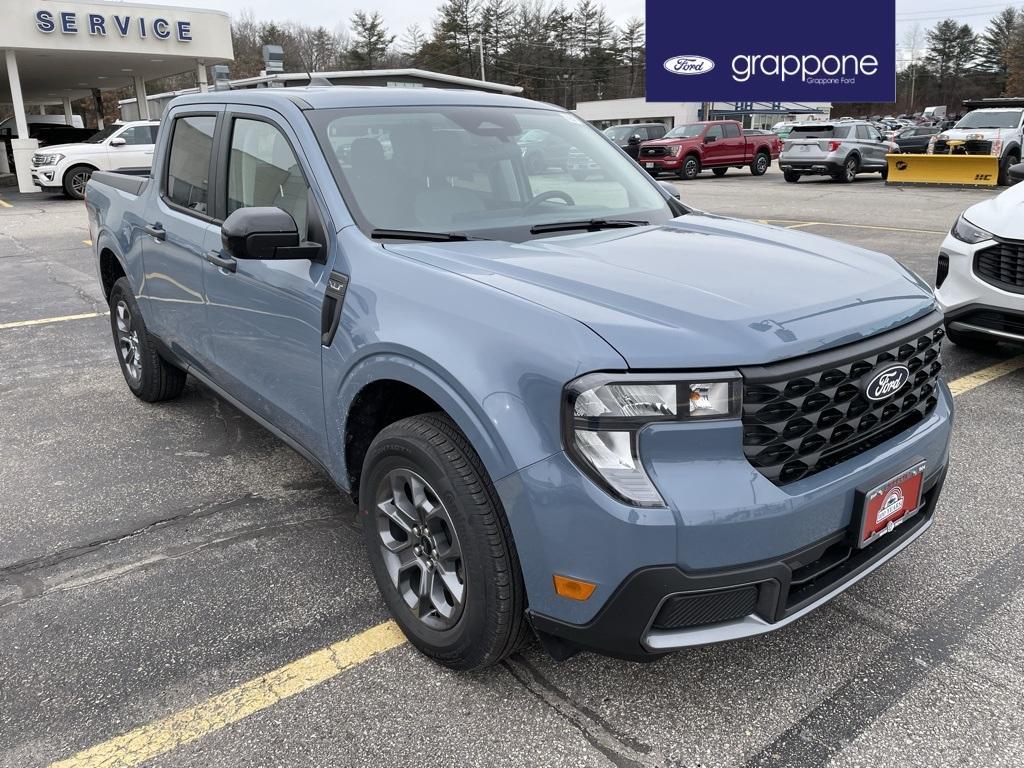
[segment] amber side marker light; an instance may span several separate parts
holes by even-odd
[[[553,580],[556,593],[564,598],[580,601],[584,601],[590,598],[596,588],[596,584],[556,574],[553,574]]]

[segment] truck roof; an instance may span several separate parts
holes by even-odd
[[[176,97],[170,105],[195,104],[221,104],[280,105],[290,103],[302,109],[322,109],[352,107],[454,105],[532,108],[565,111],[560,107],[545,103],[507,95],[466,89],[426,88],[396,88],[376,86],[307,86],[298,87],[241,89],[229,91],[213,91]]]

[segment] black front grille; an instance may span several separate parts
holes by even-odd
[[[676,595],[668,598],[661,607],[653,623],[654,629],[676,629],[713,624],[745,617],[755,612],[757,605],[759,593],[756,584],[743,587],[706,592]]]
[[[1012,242],[1000,242],[995,245],[977,252],[974,261],[974,272],[983,280],[1002,289],[1024,294],[1024,243]]]
[[[762,377],[745,382],[743,410],[743,448],[748,461],[762,474],[777,485],[785,485],[834,466],[878,445],[923,420],[936,406],[941,342],[944,332],[940,326],[918,331],[910,337],[837,364],[830,363],[837,359],[835,350],[821,355],[823,363],[807,371],[773,380]],[[865,377],[879,366],[891,362],[906,364],[911,377],[894,395],[872,402],[863,394],[862,383]]]
[[[968,140],[963,144],[951,148],[946,140],[937,140],[933,150],[934,154],[949,154],[951,149],[953,154],[983,155],[987,155],[991,154],[992,148],[992,142],[987,140]]]
[[[642,156],[647,157],[660,157],[665,156],[669,153],[666,147],[656,146],[654,147],[644,147],[641,153]]]

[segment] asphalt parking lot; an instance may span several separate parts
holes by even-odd
[[[418,655],[395,633],[372,581],[353,507],[318,471],[278,440],[193,381],[180,400],[154,407],[133,399],[118,370],[81,204],[47,194],[24,196],[0,189],[0,752],[0,766],[361,766],[808,766],[1020,766],[1024,749],[1024,528],[1021,524],[1024,349],[1006,347],[993,357],[946,345],[943,359],[958,405],[950,472],[933,529],[899,557],[822,609],[776,633],[731,644],[688,650],[644,666],[583,654],[556,664],[534,645],[497,668],[474,674],[453,674]],[[709,211],[787,226],[889,253],[931,282],[936,248],[958,212],[994,192],[887,187],[874,175],[845,186],[811,178],[792,186],[774,169],[761,179],[739,171],[680,184],[683,201]]]

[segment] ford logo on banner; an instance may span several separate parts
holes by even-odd
[[[723,106],[723,111],[736,111],[736,102],[894,102],[896,97],[896,39],[895,0],[863,0],[857,7],[857,14],[871,23],[849,24],[849,6],[839,3],[816,4],[812,10],[757,15],[757,23],[737,18],[729,24],[728,34],[701,37],[700,54],[680,53],[678,25],[661,21],[677,17],[681,13],[679,0],[646,0],[646,55],[646,101],[697,102],[734,102]]]
[[[666,60],[663,65],[666,70],[674,74],[688,76],[706,74],[715,68],[715,63],[710,59],[702,56],[690,55],[677,55]]]

